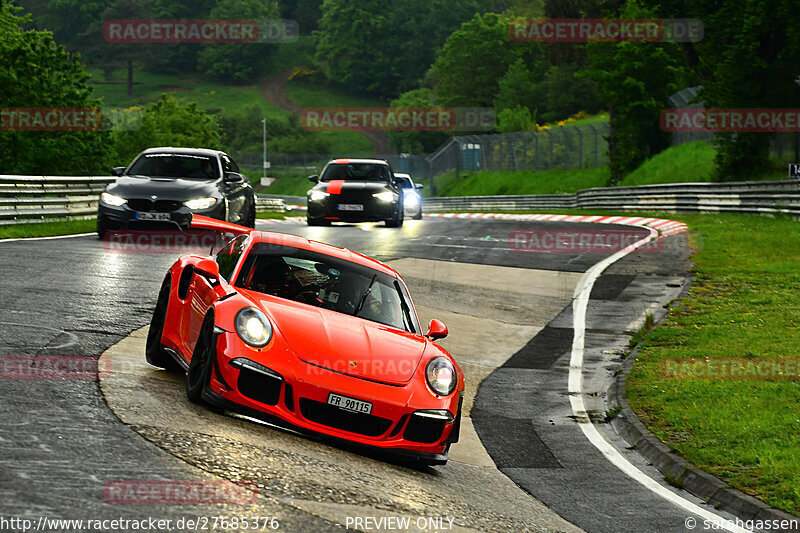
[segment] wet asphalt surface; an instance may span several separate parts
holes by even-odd
[[[110,481],[137,479],[197,479],[198,470],[147,441],[118,420],[106,406],[95,379],[2,379],[0,390],[0,517],[126,518],[209,516],[208,510],[192,506],[146,505],[115,505],[104,502],[103,486]],[[682,531],[686,512],[643,492],[611,465],[583,439],[579,427],[569,418],[566,394],[565,339],[571,336],[568,308],[557,320],[484,382],[477,398],[474,416],[477,431],[497,466],[515,482],[571,522],[588,531]],[[110,254],[94,236],[52,240],[0,242],[0,355],[65,355],[96,359],[105,349],[149,322],[155,297],[167,267],[177,258],[174,254]],[[592,225],[512,221],[427,219],[396,230],[372,226],[338,226],[331,228],[312,228],[293,222],[263,224],[260,228],[293,233],[353,249],[384,261],[406,257],[575,272],[582,272],[603,258],[603,253],[520,253],[509,248],[509,232],[533,227],[591,229]],[[687,264],[684,238],[678,235],[661,254],[639,254],[623,260],[598,281],[593,297],[598,324],[588,326],[587,346],[605,347],[622,343],[615,334],[626,331],[632,315],[623,310],[638,298],[669,293],[657,288],[685,275]],[[277,515],[283,531],[322,531],[342,529],[338,524],[268,497],[259,512]],[[216,506],[214,513],[220,516],[246,512],[247,505]]]

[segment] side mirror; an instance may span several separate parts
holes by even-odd
[[[432,319],[429,323],[427,332],[425,336],[433,340],[444,338],[448,335],[448,330],[446,326],[440,321],[436,319]]]
[[[244,181],[244,177],[241,174],[233,172],[225,172],[224,175],[224,181],[226,182],[233,183],[240,182]]]
[[[424,189],[424,184],[415,184],[415,188],[419,190]]]
[[[312,175],[308,177],[308,180],[314,183],[318,183],[319,182],[319,178],[318,175]]]
[[[217,262],[213,259],[209,258],[206,258],[199,261],[195,266],[195,271],[202,274],[210,279],[215,280],[219,280],[220,275],[219,266]]]
[[[119,167],[114,167],[112,170],[112,175],[119,177],[122,176],[126,168],[127,167],[121,166]]]

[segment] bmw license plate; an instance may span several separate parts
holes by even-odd
[[[169,213],[159,213],[141,212],[137,212],[135,217],[137,220],[148,221],[170,221],[171,217]]]
[[[372,407],[372,403],[344,396],[331,392],[329,394],[327,404],[338,407],[341,409],[358,413],[367,414],[371,414]]]
[[[364,205],[362,204],[339,204],[337,208],[341,211],[363,211],[364,209]]]

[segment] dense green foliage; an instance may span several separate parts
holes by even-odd
[[[3,108],[99,108],[99,102],[92,98],[87,76],[77,57],[70,57],[65,50],[54,42],[50,32],[23,30],[22,26],[29,22],[27,18],[18,16],[15,8],[6,3],[0,3],[0,100]],[[100,131],[19,131],[3,128],[0,133],[0,174],[69,174],[84,175],[108,171],[108,157],[109,133]]]
[[[133,122],[126,124],[127,127],[114,132],[114,146],[121,161],[127,163],[140,152],[148,147],[159,146],[193,147],[212,148],[220,146],[219,128],[215,117],[198,110],[196,103],[184,104],[171,95],[163,95],[161,99],[144,109],[139,117],[134,117]]]

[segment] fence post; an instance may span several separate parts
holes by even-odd
[[[563,152],[564,160],[564,169],[567,170],[569,169],[569,161],[568,157],[569,149],[568,151],[569,140],[569,136],[566,129],[563,126],[559,128],[562,130],[564,141],[564,148]]]
[[[583,149],[583,135],[582,130],[579,126],[576,130],[578,137],[579,144],[579,148],[578,153],[579,153],[578,166],[577,168],[582,169],[584,168]]]
[[[539,160],[539,134],[534,132],[534,159],[533,170],[538,170],[540,165]]]

